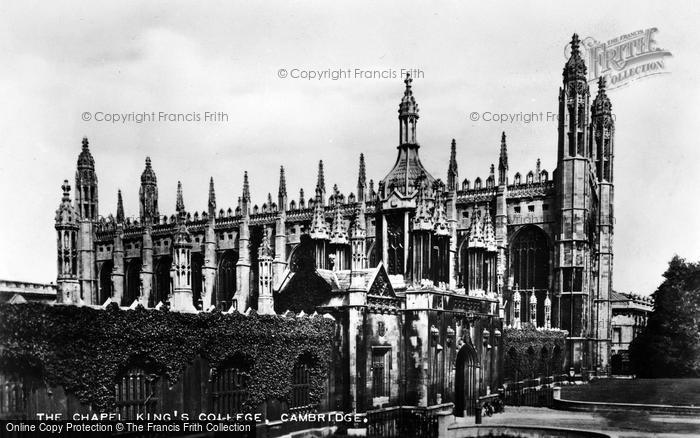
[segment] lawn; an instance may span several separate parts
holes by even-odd
[[[646,404],[656,404],[694,406],[700,406],[700,378],[696,379],[633,379],[628,380],[618,379],[597,379],[586,385],[562,387],[562,399],[570,400],[604,402]]]

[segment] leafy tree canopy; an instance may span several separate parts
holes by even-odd
[[[691,263],[675,255],[664,275],[664,281],[653,294],[654,308],[643,331],[633,342],[630,347],[631,362],[638,377],[700,377],[700,263]]]

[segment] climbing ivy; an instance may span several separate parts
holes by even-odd
[[[506,328],[503,335],[504,349],[504,376],[506,381],[514,381],[536,377],[540,375],[550,375],[562,372],[565,353],[565,343],[568,332],[557,329],[537,329],[526,322],[521,329]]]
[[[212,368],[216,368],[233,357],[243,357],[251,365],[252,377],[248,389],[247,409],[252,410],[268,399],[288,400],[291,387],[293,366],[300,355],[310,359],[307,363],[310,375],[310,401],[315,404],[320,400],[328,371],[335,322],[325,318],[290,318],[272,315],[243,315],[237,312],[226,314],[220,312],[189,314],[147,309],[123,310],[113,303],[105,309],[83,307],[27,303],[23,304],[0,304],[0,369],[25,375],[29,373],[51,385],[59,385],[99,411],[108,411],[114,408],[114,385],[119,375],[130,365],[138,364],[164,376],[173,384],[179,379],[185,368],[199,356],[208,360]]]

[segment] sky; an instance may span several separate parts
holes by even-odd
[[[485,122],[484,113],[555,113],[566,46],[573,32],[602,42],[640,29],[657,28],[655,42],[673,55],[665,58],[665,74],[650,76],[608,92],[616,118],[615,183],[614,289],[645,294],[653,293],[674,253],[693,261],[700,259],[698,216],[700,157],[696,133],[700,103],[697,2],[677,2],[671,11],[659,1],[640,1],[631,6],[621,2],[429,2],[176,2],[87,2],[45,3],[28,1],[0,3],[0,206],[0,278],[40,282],[56,281],[54,217],[65,178],[73,185],[82,136],[88,136],[99,181],[99,214],[115,213],[118,188],[122,190],[126,216],[138,216],[138,188],[145,157],[150,156],[158,178],[161,214],[174,214],[177,182],[182,181],[187,210],[205,211],[209,177],[215,180],[218,207],[235,208],[245,170],[249,172],[253,202],[261,205],[270,191],[276,196],[279,166],[284,164],[290,198],[297,198],[300,187],[313,194],[318,159],[324,159],[328,189],[337,183],[343,193],[355,191],[359,153],[365,153],[368,177],[379,181],[394,163],[398,138],[397,108],[403,91],[400,69],[418,69],[412,88],[420,108],[418,137],[423,164],[437,177],[445,178],[451,138],[456,138],[460,179],[486,178],[491,163],[497,163],[501,131],[507,132],[511,174],[532,170],[538,157],[550,173],[556,167],[557,122]],[[105,114],[155,113],[176,114],[225,113],[227,121],[195,121],[109,122]],[[295,78],[306,71],[350,70],[353,76],[336,80]],[[357,78],[354,71],[384,71],[386,77]],[[481,116],[476,122],[469,118],[473,111]]]

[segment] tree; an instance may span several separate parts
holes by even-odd
[[[632,343],[630,347],[631,362],[636,374],[640,377],[700,377],[700,263],[690,263],[675,255],[664,275],[665,280],[653,294],[654,308],[643,331]]]

